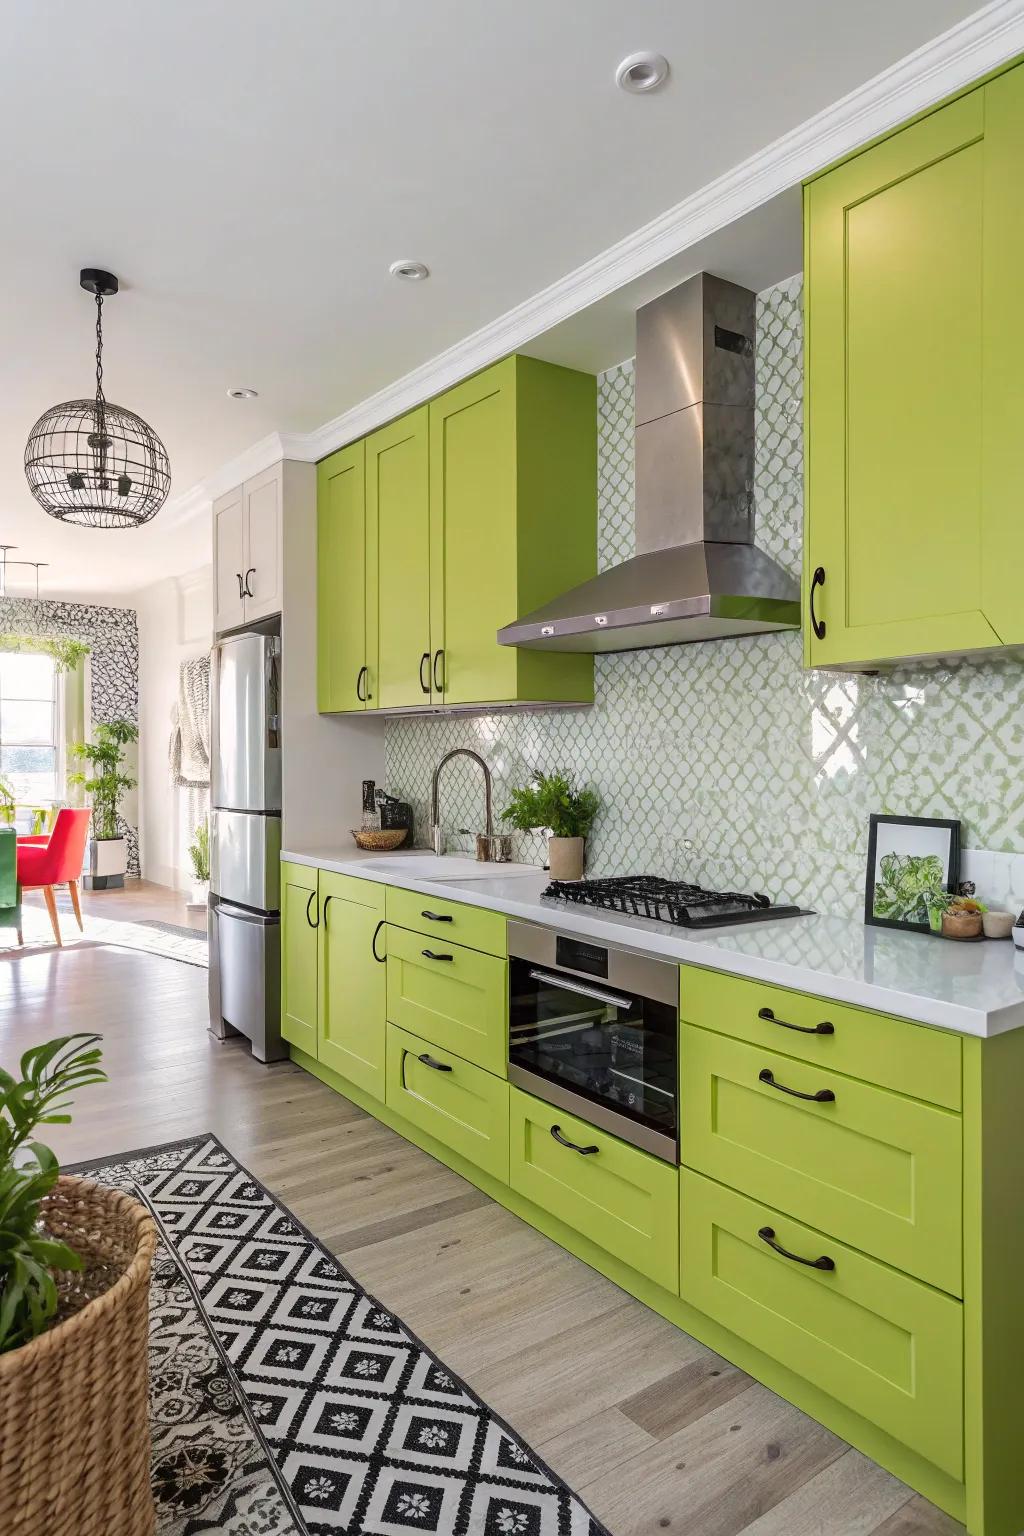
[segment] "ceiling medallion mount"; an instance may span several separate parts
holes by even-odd
[[[118,528],[137,527],[149,521],[162,507],[170,490],[170,465],[164,444],[146,422],[134,412],[108,402],[103,391],[102,310],[104,299],[118,293],[118,278],[102,269],[84,268],[80,274],[80,286],[96,298],[96,397],[63,402],[44,412],[31,430],[25,452],[25,472],[31,492],[46,512],[60,521],[90,527]]]

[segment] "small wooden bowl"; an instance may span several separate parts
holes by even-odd
[[[947,911],[943,913],[941,930],[944,937],[962,940],[979,938],[982,934],[982,916],[981,912],[959,911]]]
[[[352,830],[352,835],[358,847],[363,850],[376,852],[393,851],[402,845],[407,836],[407,828],[389,829]]]

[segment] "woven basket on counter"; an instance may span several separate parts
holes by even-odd
[[[43,1203],[43,1222],[49,1234],[67,1243],[84,1261],[83,1270],[58,1272],[59,1321],[32,1341],[0,1355],[0,1532],[13,1536],[151,1536],[156,1522],[150,1479],[150,1440],[148,1424],[148,1315],[150,1272],[158,1234],[152,1217],[140,1203],[123,1192],[78,1177],[62,1176]]]
[[[352,835],[359,848],[368,851],[392,851],[403,844],[407,835],[407,828],[397,828],[393,829],[368,829],[352,830]]]

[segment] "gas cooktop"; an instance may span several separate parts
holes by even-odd
[[[544,897],[691,928],[708,928],[803,915],[808,911],[792,905],[774,905],[766,895],[708,891],[698,885],[651,876],[626,876],[570,882],[553,880],[542,893]]]

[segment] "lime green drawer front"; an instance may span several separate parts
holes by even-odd
[[[386,909],[389,922],[435,939],[441,939],[504,958],[507,954],[506,918],[501,914],[432,896],[428,896],[396,887],[387,887]]]
[[[510,1091],[510,1184],[513,1189],[674,1294],[678,1283],[678,1169],[513,1087]],[[583,1153],[564,1143],[595,1150]]]
[[[507,961],[432,936],[428,942],[423,935],[388,924],[387,937],[387,1020],[500,1076],[507,1074]]]
[[[686,1024],[681,1028],[681,1162],[779,1208],[825,1232],[956,1295],[962,1294],[962,1143],[960,1115]]]
[[[817,1386],[958,1480],[963,1472],[963,1324],[961,1303],[757,1202],[684,1169],[681,1173],[682,1228],[681,1291],[683,1299]],[[798,1261],[829,1259],[835,1268],[819,1269]],[[791,1254],[789,1258],[770,1248],[767,1237]]]
[[[681,967],[680,1015],[683,1020],[952,1109],[961,1108],[961,1042],[959,1036],[833,1001],[697,967]]]
[[[509,1157],[508,1083],[450,1053],[389,1023],[387,1033],[386,1106],[504,1184],[508,1183]]]

